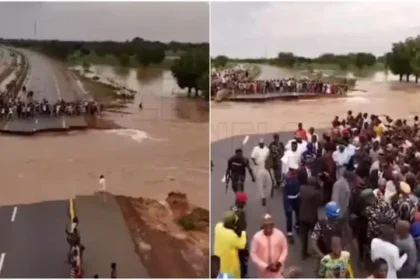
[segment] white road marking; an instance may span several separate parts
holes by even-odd
[[[16,218],[17,211],[17,207],[14,207],[13,212],[11,218],[11,222],[14,222]]]
[[[226,175],[224,175],[221,181],[223,182],[221,183],[225,183],[226,181]]]
[[[243,145],[245,145],[248,141],[249,140],[249,136],[247,135],[244,139],[243,141]]]
[[[0,258],[0,275],[3,267],[3,266],[6,253],[1,253]]]
[[[54,81],[58,96],[60,100],[62,99],[61,92],[59,88],[57,80],[54,74],[53,77]]]

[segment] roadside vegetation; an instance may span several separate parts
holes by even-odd
[[[410,81],[410,76],[415,76],[415,83],[419,83],[418,82],[420,75],[420,36],[415,37],[410,37],[403,41],[398,42],[393,44],[391,51],[385,55],[385,62],[386,66],[393,74],[398,75],[401,83],[405,76],[405,81],[408,82]]]
[[[230,58],[223,56],[218,56],[212,59],[212,66],[221,67],[231,61],[241,63],[247,63],[268,64],[291,69],[312,71],[317,70],[329,70],[347,72],[353,72],[357,74],[368,71],[385,70],[385,56],[377,57],[370,53],[364,53],[360,52],[358,53],[338,54],[340,55],[329,53],[323,54],[315,58],[309,58],[301,56],[297,56],[292,53],[280,52],[277,57],[271,58],[240,59]]]
[[[209,65],[209,43],[187,43],[175,42],[165,43],[153,41],[147,41],[141,38],[136,37],[130,41],[121,42],[107,41],[86,41],[26,40],[20,39],[0,40],[0,44],[23,48],[27,48],[44,54],[55,59],[66,63],[82,65],[85,69],[94,64],[105,64],[115,66],[142,68],[155,67],[162,67],[170,69],[180,88],[188,91],[188,97],[201,97],[208,101]]]

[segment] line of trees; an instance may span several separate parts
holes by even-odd
[[[385,58],[383,57],[377,57],[370,53],[362,53],[364,52],[343,54],[338,55],[330,53],[326,53],[314,58],[309,58],[301,56],[297,56],[290,52],[280,52],[276,58],[239,59],[229,59],[228,57],[221,55],[212,59],[212,66],[217,68],[220,67],[225,67],[228,61],[232,60],[233,61],[252,63],[266,63],[275,64],[284,67],[291,68],[302,65],[318,64],[325,65],[337,65],[342,70],[348,70],[352,66],[360,70],[366,67],[372,67],[378,62],[384,62]]]
[[[131,58],[134,57],[139,65],[146,67],[152,64],[158,64],[162,63],[168,53],[176,54],[171,67],[172,74],[180,88],[184,89],[188,88],[188,97],[195,89],[195,96],[199,96],[200,91],[203,98],[208,99],[209,87],[209,43],[200,43],[196,44],[175,42],[165,43],[154,41],[148,41],[137,37],[132,40],[124,42],[104,41],[70,41],[46,40],[0,39],[0,44],[8,45],[21,48],[28,48],[44,54],[61,61],[66,61],[72,56],[78,53],[82,56],[88,55],[93,52],[98,56],[112,55],[118,58],[122,66],[129,66]]]
[[[402,82],[404,75],[408,83],[410,76],[414,76],[417,84],[420,74],[420,36],[416,37],[410,37],[403,41],[397,42],[392,45],[392,50],[385,55],[385,63],[387,68],[394,74],[399,76],[399,80]]]
[[[141,65],[146,67],[152,64],[161,64],[165,58],[167,52],[178,53],[187,52],[191,49],[200,48],[206,48],[207,43],[201,43],[197,44],[177,42],[164,43],[156,41],[148,41],[137,37],[124,42],[106,41],[69,41],[47,40],[6,39],[0,39],[0,44],[9,45],[24,48],[30,48],[62,61],[66,61],[76,53],[84,56],[93,53],[100,57],[108,55],[112,55],[118,58],[122,66],[128,66],[130,62],[131,57],[135,57],[136,61]]]

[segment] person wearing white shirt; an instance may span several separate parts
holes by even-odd
[[[292,141],[290,145],[290,149],[287,149],[284,154],[281,160],[282,162],[282,172],[283,174],[287,174],[289,170],[289,166],[300,166],[301,164],[302,155],[298,150],[298,144],[296,141]]]
[[[299,134],[295,134],[295,139],[289,140],[287,144],[286,145],[286,150],[291,150],[292,143],[295,142],[297,143],[297,151],[302,157],[303,153],[307,150],[307,142],[303,140]]]
[[[99,190],[101,202],[106,203],[106,181],[104,175],[101,175],[99,178],[99,182],[100,190]]]
[[[407,255],[405,252],[400,258],[400,253],[398,247],[394,245],[396,237],[394,231],[392,227],[384,227],[382,230],[382,234],[381,238],[374,238],[371,243],[371,260],[374,261],[381,258],[387,262],[388,266],[388,271],[387,278],[397,279],[397,271],[401,269],[401,268],[407,260]]]
[[[312,142],[313,140],[313,136],[315,135],[317,140],[318,138],[319,140],[319,138],[318,134],[315,133],[315,129],[312,127],[310,127],[307,132],[306,135],[307,133],[307,138],[308,142]]]
[[[260,139],[258,145],[253,149],[251,154],[251,158],[255,166],[254,168],[255,172],[257,187],[259,192],[259,196],[261,199],[263,207],[266,205],[266,201],[267,195],[271,193],[272,184],[271,177],[266,165],[270,152],[268,148],[264,143],[264,139]]]
[[[346,164],[347,164],[349,160],[349,156],[348,155],[345,151],[345,146],[343,145],[339,145],[337,150],[333,152],[332,157],[336,165],[336,177],[337,179],[341,177],[343,173],[346,168]]]

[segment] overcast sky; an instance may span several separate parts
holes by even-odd
[[[14,2],[1,2],[0,7],[0,38],[34,38],[34,22],[36,21],[38,39],[87,40],[116,40],[121,41],[137,37],[141,37],[147,40],[193,42],[209,42],[209,4],[205,3],[145,2],[114,2],[78,3],[28,2],[24,3]]]
[[[222,55],[241,58],[248,57],[276,56],[280,50],[311,57],[316,56],[322,53],[370,52],[380,55],[390,50],[392,42],[402,40],[409,36],[420,34],[420,6],[418,2],[349,2],[345,3],[321,2],[261,2],[235,2],[227,3],[217,2],[211,4],[211,56]]]

